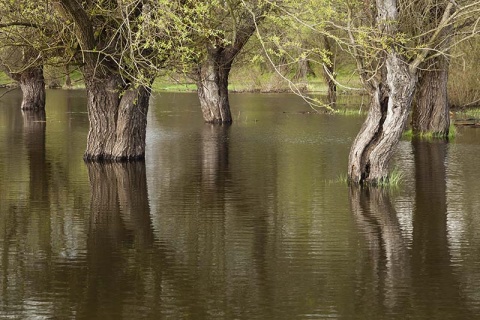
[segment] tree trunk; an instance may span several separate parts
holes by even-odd
[[[33,67],[25,70],[19,74],[12,77],[19,82],[22,91],[23,97],[21,108],[23,110],[44,110],[45,108],[46,95],[45,92],[45,82],[43,72],[43,67]]]
[[[90,127],[87,142],[87,148],[84,157],[85,161],[130,161],[144,159],[145,153],[146,122],[150,92],[148,88],[142,86],[125,90],[121,86],[120,78],[115,74],[105,79],[86,80],[87,96],[87,105]]]
[[[324,78],[328,88],[327,95],[329,105],[333,108],[337,107],[336,106],[337,94],[337,89],[335,81],[335,70],[334,55],[332,49],[331,40],[326,36],[323,37],[324,46],[327,56],[330,61],[323,63],[323,72]]]
[[[109,32],[100,32],[100,36],[95,30],[96,25],[92,22],[89,9],[76,0],[60,0],[55,7],[60,15],[66,20],[73,20],[75,24],[75,34],[82,50],[82,68],[87,94],[87,107],[89,119],[89,131],[87,141],[87,146],[84,156],[84,161],[131,161],[144,159],[145,153],[146,118],[147,116],[150,91],[146,86],[134,86],[130,83],[135,81],[135,77],[125,79],[120,76],[121,69],[128,67],[118,65],[111,57],[105,56],[104,52],[118,51],[118,46],[123,45],[117,36],[110,37]],[[115,29],[117,24],[113,23],[103,27]]]
[[[435,60],[430,70],[421,71],[419,78],[419,83],[417,92],[415,96],[415,100],[412,117],[412,129],[415,134],[419,134],[432,133],[436,136],[441,137],[447,137],[449,132],[450,121],[448,99],[447,93],[448,71],[448,59],[442,56],[438,56]]]
[[[386,61],[386,84],[382,81],[375,86],[375,90],[372,95],[372,100],[369,113],[359,133],[353,143],[349,157],[348,177],[350,182],[356,184],[370,184],[375,185],[387,179],[389,162],[398,143],[407,121],[411,106],[415,87],[417,80],[415,72],[411,72],[406,62],[396,52],[389,52]]]
[[[314,76],[315,74],[311,67],[310,62],[307,58],[300,58],[298,61],[298,69],[296,74],[295,77],[296,80],[307,82],[308,75],[309,76]]]
[[[70,73],[70,69],[68,63],[65,67],[65,87],[69,88],[73,85],[72,84]]]
[[[224,51],[218,49],[213,52],[209,52],[208,56],[202,64],[197,68],[197,89],[204,120],[208,123],[231,123],[232,119],[229,102],[228,93],[228,79],[231,68],[232,61],[225,62]]]

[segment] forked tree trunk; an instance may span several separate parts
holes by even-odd
[[[412,129],[415,134],[433,133],[435,136],[442,137],[448,136],[450,123],[449,109],[447,92],[448,72],[448,59],[442,56],[438,56],[435,60],[430,70],[421,71],[419,78],[418,88],[415,97],[414,106],[412,116]]]
[[[234,59],[252,35],[256,29],[257,24],[265,18],[264,12],[268,6],[259,5],[257,15],[259,19],[253,20],[251,17],[251,12],[246,11],[246,17],[234,32],[234,39],[229,45],[214,43],[210,43],[206,45],[206,55],[204,59],[198,66],[195,74],[198,94],[203,115],[205,122],[210,123],[231,123],[232,119],[229,102],[228,93],[228,79]]]
[[[146,120],[150,94],[150,90],[144,86],[123,90],[118,75],[113,75],[106,79],[86,80],[87,96],[87,105],[90,127],[87,142],[87,148],[84,157],[85,161],[130,161],[143,159],[145,154]]]
[[[212,52],[209,52],[208,56],[202,64],[197,68],[197,91],[204,120],[208,123],[231,123],[232,119],[229,102],[228,93],[228,79],[231,68],[232,61],[225,61],[224,52],[226,51],[216,49]]]
[[[119,39],[115,36],[111,38],[108,32],[97,34],[96,27],[92,22],[88,6],[84,6],[81,2],[74,0],[59,0],[54,5],[59,14],[66,20],[71,20],[75,22],[75,34],[82,50],[83,62],[82,66],[87,94],[87,107],[89,119],[89,131],[87,141],[87,146],[84,156],[84,161],[131,161],[144,159],[145,151],[146,119],[150,94],[150,90],[144,86],[135,87],[122,78],[119,71],[126,66],[119,66],[114,59],[103,55],[103,52],[112,52],[122,45]],[[106,26],[113,29],[117,27],[116,23],[112,22]],[[136,80],[129,78],[130,82]]]
[[[408,64],[395,52],[390,52],[386,60],[386,83],[377,85],[373,94],[369,113],[359,133],[353,143],[349,157],[348,177],[350,182],[356,184],[370,184],[375,185],[387,179],[389,162],[398,143],[407,121],[411,106],[415,87],[417,80],[416,73],[410,71]]]
[[[33,67],[27,69],[20,73],[13,76],[13,78],[19,82],[22,92],[23,96],[21,108],[23,110],[44,110],[45,108],[46,95],[45,90],[45,81],[43,73],[43,67]]]

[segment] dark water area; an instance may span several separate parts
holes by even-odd
[[[457,138],[451,142],[402,141],[394,159],[395,166],[405,175],[401,187],[389,191],[352,189],[337,180],[346,172],[349,147],[362,122],[362,117],[304,114],[310,109],[300,98],[287,94],[233,94],[231,100],[235,123],[231,126],[213,126],[203,123],[196,96],[188,93],[164,93],[153,96],[148,118],[146,162],[127,164],[85,164],[82,159],[88,128],[84,91],[47,91],[46,119],[19,111],[21,100],[20,92],[8,93],[0,101],[0,319],[428,319],[480,319],[480,174],[478,159],[480,152],[480,129],[460,128]]]

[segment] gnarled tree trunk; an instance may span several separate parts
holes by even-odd
[[[448,72],[448,58],[439,55],[434,61],[430,70],[420,71],[418,88],[415,97],[414,106],[412,116],[412,129],[415,134],[433,133],[435,136],[442,137],[448,136],[450,123],[449,108],[447,92]]]
[[[204,62],[198,66],[196,77],[197,90],[204,121],[210,123],[231,123],[232,119],[229,102],[228,93],[228,79],[231,68],[232,60],[226,60],[226,54],[224,50],[219,49],[210,50]]]
[[[352,146],[349,157],[348,177],[350,182],[361,185],[366,184],[374,185],[387,179],[389,162],[398,143],[407,121],[411,106],[415,87],[417,80],[416,73],[411,71],[407,63],[396,52],[390,52],[386,60],[386,83],[380,82],[375,87],[369,113],[363,125]]]
[[[23,96],[21,108],[23,110],[44,110],[45,108],[46,97],[45,88],[45,81],[43,73],[43,67],[39,66],[40,67],[34,67],[28,68],[19,73],[11,74],[13,79],[19,82],[22,92]]]
[[[359,133],[354,141],[349,154],[348,175],[349,182],[362,185],[367,184],[375,185],[388,179],[388,165],[404,129],[411,108],[415,87],[418,81],[415,67],[411,66],[397,50],[396,44],[392,42],[382,55],[377,76],[368,78],[362,74],[362,80],[368,84],[372,98],[369,113]],[[398,9],[396,0],[376,0],[377,16],[377,28],[384,37],[394,38],[398,30]]]
[[[102,31],[98,36],[95,31],[96,25],[92,21],[88,7],[75,0],[60,0],[56,7],[60,15],[66,19],[75,21],[75,32],[77,40],[84,51],[82,53],[83,63],[82,68],[87,94],[87,107],[89,119],[89,132],[87,140],[87,146],[84,156],[85,161],[133,161],[145,158],[146,117],[147,117],[150,89],[142,85],[137,87],[131,84],[135,77],[127,79],[120,75],[121,71],[126,66],[121,66],[110,57],[104,56],[104,52],[114,52],[121,45],[117,36]],[[114,29],[118,27],[112,19],[109,29]]]
[[[90,127],[87,142],[87,148],[84,157],[85,161],[129,161],[143,159],[145,155],[146,122],[150,94],[150,90],[142,85],[136,88],[123,89],[118,75],[113,74],[106,79],[86,79],[87,99],[87,105]]]

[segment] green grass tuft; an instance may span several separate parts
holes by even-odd
[[[449,139],[453,139],[456,137],[457,133],[456,126],[455,128],[454,124],[450,124],[449,131],[448,135],[446,137],[444,134],[437,132],[424,132],[417,134],[414,133],[412,129],[409,129],[405,131],[402,135],[402,137],[407,139],[410,140],[414,138],[418,138],[420,139],[429,141],[437,139],[443,139],[447,138]]]
[[[381,180],[378,184],[380,187],[389,188],[396,188],[400,186],[404,178],[404,172],[403,172],[396,167],[389,173],[389,174],[386,179]]]
[[[458,113],[468,118],[474,118],[479,119],[480,117],[480,108],[470,108],[460,112]]]
[[[346,116],[362,116],[367,114],[367,110],[362,109],[344,108],[340,108],[342,109],[337,109],[333,111],[334,114]]]

